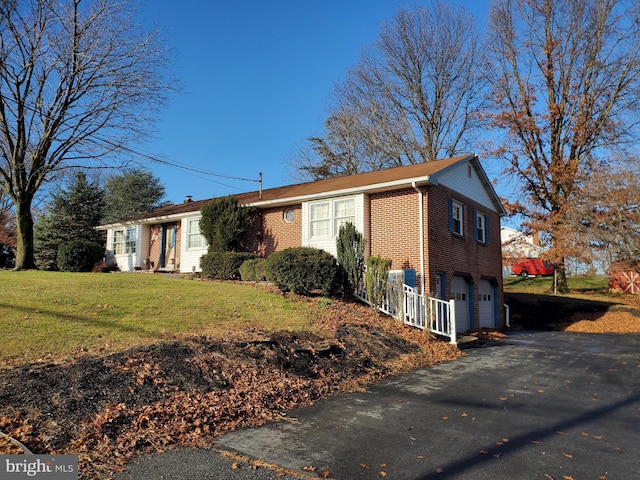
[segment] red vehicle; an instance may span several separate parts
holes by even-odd
[[[525,277],[532,275],[546,276],[554,274],[554,267],[550,262],[539,259],[533,258],[512,264],[511,271],[512,275],[515,275]]]

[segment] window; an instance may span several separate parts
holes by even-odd
[[[343,198],[324,202],[314,203],[309,205],[309,234],[311,238],[328,237],[334,237],[338,235],[340,227],[347,223],[351,223],[355,225],[356,221],[355,215],[356,209],[355,198]]]
[[[451,232],[458,235],[463,235],[463,205],[459,202],[449,198],[449,227]]]
[[[205,238],[201,235],[200,228],[200,223],[199,219],[189,219],[187,226],[187,249],[193,249],[202,248],[206,246],[206,242]]]
[[[285,211],[283,216],[285,223],[290,223],[294,221],[295,217],[295,209],[291,208],[290,208],[286,210]]]
[[[115,255],[132,254],[136,252],[136,228],[128,228],[127,229],[119,230],[114,231],[113,242],[113,250]]]
[[[475,240],[481,243],[488,243],[488,236],[489,232],[488,227],[488,219],[485,214],[481,213],[477,211],[474,211],[474,236]]]
[[[330,231],[331,226],[330,217],[330,202],[322,202],[324,203],[310,204],[310,237],[317,237],[330,236],[331,232]]]
[[[355,199],[345,199],[341,200],[334,200],[334,235],[338,235],[340,227],[344,224],[349,223],[355,225]]]

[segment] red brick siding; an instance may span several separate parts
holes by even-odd
[[[500,312],[499,319],[501,326],[504,321],[502,283],[502,259],[500,241],[500,218],[497,213],[443,186],[429,187],[425,203],[427,212],[427,264],[426,269],[429,281],[429,291],[434,292],[437,272],[443,272],[446,276],[445,288],[449,299],[451,291],[451,277],[455,274],[463,274],[472,280],[474,288],[474,317],[471,328],[478,327],[478,307],[479,299],[478,286],[481,278],[489,279],[498,285],[499,296],[497,304]],[[464,205],[463,216],[463,237],[456,235],[449,231],[449,216],[448,207],[449,197]],[[489,240],[487,244],[478,243],[474,237],[473,213],[475,209],[489,218]]]
[[[370,255],[391,259],[393,270],[412,268],[420,271],[419,240],[419,229],[418,194],[411,189],[373,194],[369,196],[370,222],[368,241],[370,245]]]
[[[299,247],[302,243],[302,209],[300,204],[291,206],[261,210],[261,216],[259,220],[259,234],[257,238],[250,242],[249,249],[263,257],[265,257],[276,251],[292,247]],[[284,212],[290,209],[294,209],[294,218],[292,222],[288,223],[284,220]]]

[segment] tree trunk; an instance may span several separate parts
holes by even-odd
[[[15,270],[35,269],[34,248],[34,223],[31,211],[31,197],[27,199],[22,198],[15,201],[17,233],[17,249],[15,263]]]
[[[564,257],[558,264],[554,265],[555,271],[555,279],[557,292],[562,293],[566,293],[569,291],[566,278],[566,270],[565,268]]]

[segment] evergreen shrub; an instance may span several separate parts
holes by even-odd
[[[90,272],[98,262],[102,260],[104,253],[103,247],[98,243],[87,240],[72,240],[61,244],[58,249],[56,263],[60,271],[75,272]]]
[[[202,271],[202,275],[206,277],[218,280],[237,280],[241,278],[239,268],[246,260],[257,258],[256,254],[244,252],[211,252],[202,256],[200,260],[200,266]]]
[[[238,270],[243,281],[252,281],[257,282],[264,281],[268,281],[270,277],[268,273],[266,259],[262,258],[255,258],[244,261]]]
[[[315,290],[321,290],[325,296],[332,296],[339,290],[340,280],[339,269],[335,258],[329,252],[309,247],[297,247],[287,249],[274,253],[267,258],[267,268],[273,280],[278,286],[286,288],[300,295],[309,295]]]

